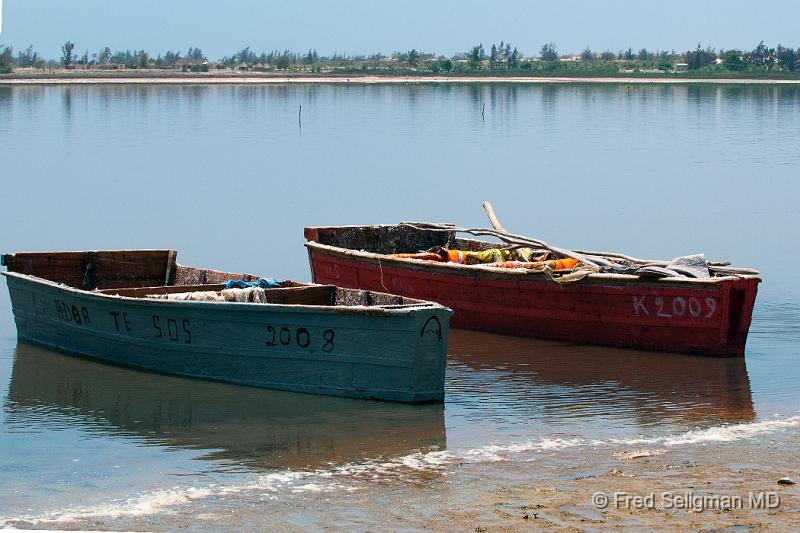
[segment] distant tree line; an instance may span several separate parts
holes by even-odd
[[[703,48],[699,43],[695,49],[679,52],[662,50],[652,51],[643,48],[636,52],[632,49],[596,52],[587,47],[578,54],[561,54],[554,42],[543,44],[536,55],[526,56],[509,42],[503,41],[484,47],[482,42],[461,53],[448,57],[416,50],[400,51],[391,54],[351,55],[339,54],[321,55],[314,48],[304,52],[279,50],[257,52],[248,46],[214,61],[209,61],[200,48],[190,48],[185,52],[170,50],[154,56],[143,50],[112,51],[108,46],[92,53],[87,50],[76,52],[74,43],[67,41],[61,48],[61,55],[56,59],[45,59],[30,46],[14,55],[11,47],[0,46],[0,73],[16,68],[123,68],[134,69],[157,68],[179,68],[186,71],[206,71],[213,69],[313,72],[363,72],[372,71],[467,74],[485,72],[525,74],[559,72],[566,74],[609,74],[635,72],[663,72],[690,71],[702,74],[793,73],[800,72],[800,50],[779,45],[774,49],[761,42],[752,50]]]
[[[203,65],[207,66],[208,61],[200,48],[189,48],[185,54],[180,51],[168,51],[162,55],[152,56],[145,50],[119,50],[113,51],[108,46],[90,54],[87,49],[80,55],[76,54],[74,42],[68,41],[61,46],[61,55],[56,59],[45,59],[30,46],[14,55],[11,47],[0,46],[0,73],[10,72],[12,68],[69,68],[99,66],[116,67],[124,67],[130,69],[153,68],[171,68],[184,66],[188,69],[201,70]]]

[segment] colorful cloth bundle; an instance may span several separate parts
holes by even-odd
[[[563,259],[551,260],[532,262],[509,261],[494,263],[490,266],[502,268],[515,268],[540,269],[549,268],[553,270],[572,270],[580,262],[572,258],[565,258]]]
[[[571,270],[580,262],[571,258],[549,260],[534,260],[534,251],[528,248],[512,249],[503,249],[497,248],[479,251],[468,251],[448,249],[440,247],[435,247],[425,252],[415,253],[401,253],[391,254],[391,257],[454,263],[469,265],[481,264],[503,268],[516,268],[539,269],[549,268],[553,270]],[[519,256],[527,257],[530,261],[518,261]],[[543,259],[548,255],[538,256]]]

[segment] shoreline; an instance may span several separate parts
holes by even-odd
[[[375,531],[417,530],[436,531],[518,531],[545,530],[572,531],[621,530],[681,532],[701,530],[789,531],[800,508],[800,495],[795,487],[776,484],[778,478],[797,471],[797,463],[786,458],[797,457],[798,443],[793,434],[750,440],[618,452],[590,448],[576,454],[561,449],[541,450],[526,460],[472,460],[446,466],[431,464],[381,474],[377,479],[347,473],[338,485],[309,483],[298,487],[298,494],[283,493],[273,485],[276,473],[263,472],[265,485],[252,484],[241,491],[230,485],[232,495],[195,493],[158,504],[170,491],[156,492],[152,507],[107,507],[69,512],[60,517],[6,519],[5,527],[160,531],[190,528],[216,530],[256,530],[269,515],[275,530],[346,529],[356,516],[363,528]],[[764,504],[758,505],[753,497],[761,497]]]
[[[554,84],[558,83],[571,84],[651,84],[666,85],[689,84],[744,85],[800,85],[800,79],[720,78],[694,78],[672,77],[667,78],[633,77],[502,76],[422,76],[332,75],[291,75],[287,76],[263,75],[157,75],[147,74],[142,76],[116,75],[60,75],[0,77],[0,86],[27,85],[116,85],[173,84],[196,85],[239,84],[346,84],[365,85],[388,84],[463,84],[478,83],[501,84]]]

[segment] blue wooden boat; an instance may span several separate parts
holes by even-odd
[[[442,401],[450,310],[434,303],[376,292],[283,281],[265,289],[257,276],[190,267],[178,264],[173,250],[137,250],[25,253],[2,256],[19,338],[61,351],[155,371],[276,389],[350,397],[409,402]],[[231,280],[258,284],[254,287],[226,288]]]

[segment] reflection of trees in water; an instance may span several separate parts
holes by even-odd
[[[339,463],[373,458],[406,455],[420,449],[445,447],[444,408],[442,404],[412,405],[346,399],[252,388],[143,372],[60,354],[21,342],[17,347],[5,410],[7,424],[46,429],[68,426],[99,435],[135,437],[153,445],[210,450],[205,458],[230,462],[250,468],[321,467],[332,461]]]
[[[0,86],[0,110],[10,110],[13,96],[12,88]]]
[[[494,113],[505,119],[503,122],[508,122],[508,119],[512,118],[516,110],[517,95],[519,88],[517,84],[504,84],[500,85],[494,84],[490,86],[489,94],[490,110]]]
[[[546,83],[540,86],[540,92],[541,96],[542,104],[546,106],[551,107],[555,106],[562,91],[562,85]]]
[[[37,86],[24,87],[10,88],[9,96],[24,104],[25,107],[32,108],[34,104],[38,104],[43,101],[48,92],[53,90],[52,88]]]
[[[76,112],[81,115],[85,115],[92,105],[96,94],[95,87],[75,86],[65,86],[63,87],[48,87],[44,89],[48,91],[56,91],[60,93],[62,105],[67,126],[70,126],[74,115]]]
[[[476,117],[481,118],[485,108],[485,115],[487,120],[491,117],[496,126],[503,126],[514,120],[517,110],[517,101],[520,93],[526,96],[534,89],[530,86],[523,86],[511,83],[476,83],[467,84],[458,90],[466,90],[469,99]]]
[[[484,100],[482,93],[483,93],[483,85],[476,83],[470,83],[465,86],[469,96],[469,97],[473,104],[478,106],[478,110],[480,113],[480,106]]]
[[[741,101],[748,101],[756,105],[771,105],[777,102],[796,103],[800,98],[800,88],[793,85],[745,84],[722,84],[718,85],[704,84],[694,84],[685,86],[681,92],[690,103],[699,104],[707,100],[716,99],[731,104]],[[679,86],[675,86],[676,94]]]
[[[551,128],[555,128],[557,123],[557,106],[561,90],[560,85],[550,84],[544,84],[536,88],[540,96],[540,103],[542,122],[543,127],[553,132]]]
[[[699,105],[714,99],[732,104],[739,100],[768,105],[777,101],[796,104],[800,97],[800,87],[792,85],[734,84],[662,84],[658,83],[642,84],[620,82],[611,84],[589,83],[542,84],[538,86],[543,110],[552,111],[563,97],[575,96],[585,103],[602,104],[625,98],[637,104],[643,104],[648,107],[660,101],[688,102]]]
[[[209,86],[199,85],[132,85],[103,85],[81,88],[91,92],[91,97],[98,102],[104,111],[109,111],[114,107],[135,108],[141,111],[147,110],[154,103],[162,105],[170,110],[176,110],[186,106],[191,111],[197,113],[202,109],[204,100],[214,88]]]
[[[243,84],[207,86],[208,92],[216,101],[227,103],[240,111],[251,113],[259,112],[283,114],[291,115],[296,120],[299,107],[302,103],[304,118],[310,111],[310,107],[317,99],[322,91],[332,94],[334,89],[330,87],[314,87],[297,84],[267,84],[263,85]]]
[[[406,103],[410,109],[411,113],[415,113],[418,98],[420,94],[425,88],[417,84],[408,85],[403,88],[403,94],[405,98]]]
[[[73,96],[73,88],[68,86],[63,89],[62,94],[62,104],[64,111],[65,116],[68,121],[72,118]]]

